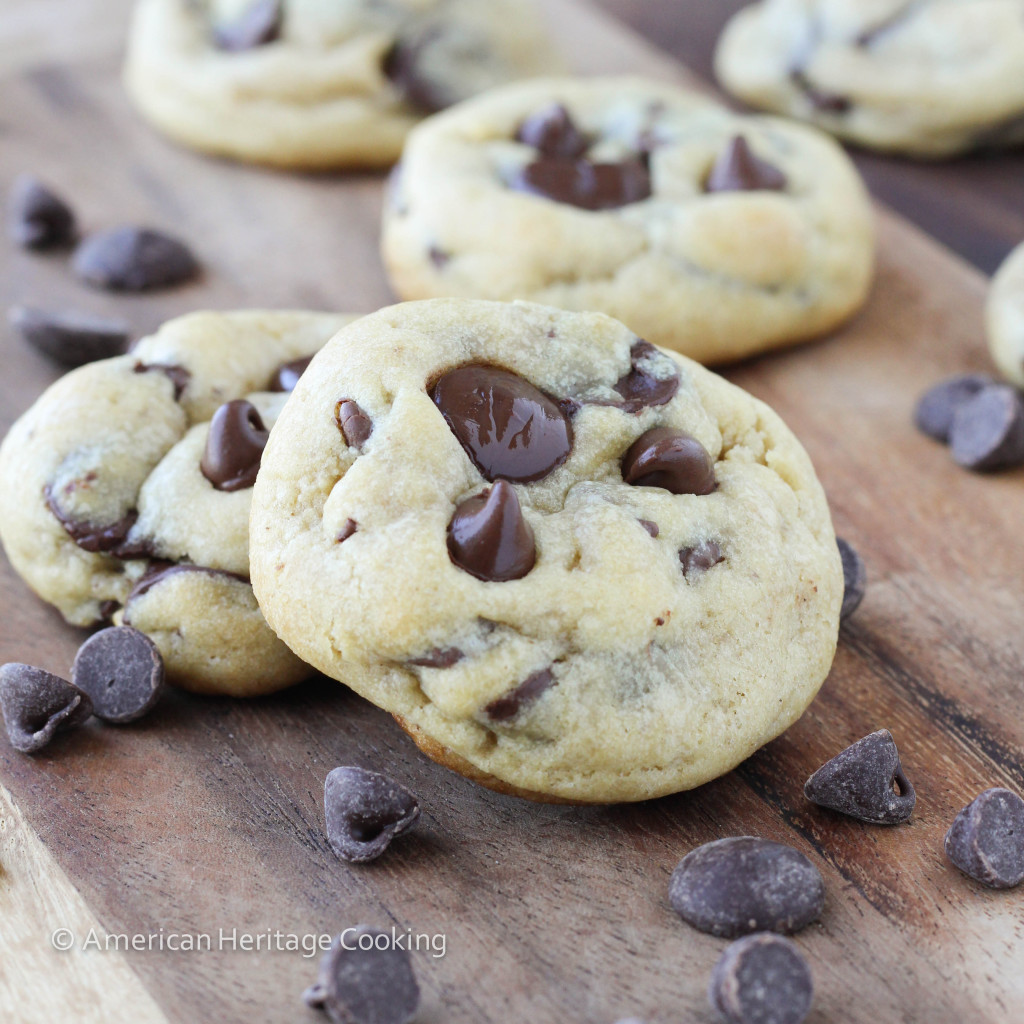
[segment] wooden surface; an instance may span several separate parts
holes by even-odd
[[[807,852],[824,873],[828,895],[824,917],[796,938],[814,970],[818,992],[809,1024],[950,1024],[1018,1021],[1024,997],[1024,894],[984,892],[944,861],[941,838],[957,809],[988,785],[1024,788],[1024,545],[1020,538],[1024,476],[971,477],[909,425],[916,394],[943,374],[988,367],[981,337],[982,276],[897,217],[880,209],[880,271],[870,307],[836,338],[744,365],[728,375],[775,406],[805,441],[829,493],[837,526],[867,559],[871,585],[861,610],[845,629],[833,673],[805,718],[733,773],[697,791],[637,806],[578,808],[538,806],[489,793],[427,761],[386,715],[326,680],[250,704],[172,694],[149,719],[127,728],[90,726],[29,759],[0,742],[0,835],[26,834],[26,842],[0,844],[0,1020],[111,1021],[128,1006],[139,1021],[299,1022],[319,1019],[298,1002],[316,963],[293,952],[45,952],[51,928],[95,920],[108,934],[335,933],[357,921],[446,937],[445,957],[413,957],[424,996],[421,1024],[599,1024],[635,1014],[655,1024],[710,1021],[705,980],[724,944],[684,926],[666,904],[667,879],[678,860],[695,845],[723,835],[751,833],[781,839]],[[67,0],[5,0],[0,27],[0,70],[0,190],[20,169],[35,169],[75,199],[87,229],[132,220],[173,228],[193,242],[209,270],[203,283],[145,299],[110,299],[75,285],[63,257],[30,257],[0,245],[0,307],[17,300],[114,312],[143,330],[189,308],[262,304],[369,310],[390,298],[374,251],[381,182],[371,177],[302,178],[219,163],[174,148],[137,123],[116,81],[124,0],[75,0],[83,44],[50,60],[47,39],[3,37],[8,27],[73,7]],[[386,769],[418,791],[423,825],[375,864],[353,869],[335,860],[322,834],[322,782],[329,769],[345,762]],[[800,789],[809,772],[853,739],[881,726],[893,730],[919,797],[912,823],[893,829],[867,827],[808,806]],[[4,563],[0,570],[0,660],[24,660],[66,673],[81,635],[37,602]],[[586,70],[638,70],[678,77],[679,69],[575,0],[544,0]],[[7,335],[0,398],[4,428],[55,375],[48,364]],[[42,987],[76,1009],[57,1015],[35,997]],[[97,998],[80,996],[81,977],[100,978]]]

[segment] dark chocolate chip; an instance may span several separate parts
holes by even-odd
[[[163,561],[153,561],[148,566],[131,591],[126,602],[126,607],[132,601],[144,595],[171,576],[183,573],[200,573],[210,576],[218,576],[244,583],[248,585],[250,581],[245,577],[235,573],[187,563],[175,563]]]
[[[336,404],[335,413],[335,419],[346,445],[355,448],[361,448],[369,438],[373,429],[372,421],[360,406],[354,401],[347,399],[342,399]]]
[[[358,524],[354,519],[348,518],[336,537],[336,543],[342,543],[354,535],[358,530]]]
[[[646,408],[667,404],[678,392],[680,377],[677,364],[649,342],[641,340],[633,344],[630,352],[631,370],[614,385],[614,389],[622,398],[621,408],[628,413],[637,413]]]
[[[142,373],[156,372],[163,373],[171,382],[174,388],[174,397],[176,401],[181,399],[191,379],[191,372],[180,365],[172,364],[161,364],[155,363],[149,364],[139,362],[134,365],[133,372],[141,374]]]
[[[925,393],[916,406],[914,417],[916,426],[925,434],[944,443],[948,443],[955,413],[958,408],[985,388],[997,383],[992,377],[982,374],[965,374],[946,379]]]
[[[742,134],[732,138],[716,160],[705,183],[705,190],[710,193],[719,192],[769,190],[784,190],[787,183],[786,176],[773,165],[755,156]]]
[[[49,312],[35,308],[17,306],[9,311],[9,323],[31,345],[64,367],[73,368],[90,362],[124,354],[130,337],[130,329],[124,323],[71,312]]]
[[[47,506],[76,544],[84,550],[93,553],[104,553],[126,559],[137,557],[140,550],[138,543],[128,542],[127,538],[138,518],[138,511],[132,510],[121,519],[111,524],[101,525],[75,520],[64,513],[59,504],[51,486],[47,485],[43,490]]]
[[[579,131],[565,106],[556,102],[536,112],[522,122],[516,134],[517,140],[536,149],[545,156],[560,158],[579,158],[585,154],[590,144],[588,138]]]
[[[725,556],[718,542],[711,540],[700,542],[694,546],[684,548],[679,551],[679,557],[683,575],[686,579],[693,579],[719,564],[725,561]]]
[[[840,553],[844,578],[844,590],[840,613],[840,622],[844,621],[852,615],[860,605],[865,594],[867,582],[866,564],[856,550],[845,539],[837,538],[837,544]]]
[[[408,950],[394,941],[393,933],[362,925],[342,931],[322,959],[317,982],[303,994],[308,1006],[324,1010],[333,1024],[408,1024],[416,1014],[420,997]]]
[[[460,568],[483,581],[504,582],[522,578],[530,572],[536,562],[536,549],[533,531],[523,516],[519,500],[514,488],[506,480],[497,480],[489,490],[466,500],[457,506],[448,529],[448,548],[451,559]]]
[[[820,873],[802,853],[784,844],[755,837],[732,837],[708,843],[693,850],[676,867],[669,884],[669,898],[672,906],[688,923],[702,931],[722,937],[731,938],[758,931],[795,932],[818,918],[824,906],[824,886]]]
[[[869,823],[882,824],[899,824],[909,819],[916,803],[915,791],[903,771],[897,747],[890,732],[882,728],[849,746],[817,770],[805,783],[804,794],[811,802]]]
[[[770,932],[745,937],[731,944],[713,967],[709,988],[710,1003],[728,1024],[801,1024],[809,1012],[813,997],[813,980],[806,961],[793,941]]]
[[[355,767],[339,767],[329,773],[325,782],[325,809],[327,836],[333,850],[339,858],[355,863],[369,862],[380,856],[395,837],[409,830],[419,818],[420,810],[416,797],[407,789],[385,775]]]
[[[199,274],[199,264],[188,248],[175,238],[153,230],[127,226],[96,234],[81,243],[74,254],[72,266],[76,274],[89,284],[106,289],[137,292],[176,285],[194,279]]]
[[[428,256],[433,266],[439,270],[444,268],[451,261],[451,255],[447,252],[432,244],[428,250]]]
[[[985,790],[958,813],[945,837],[945,851],[949,859],[958,869],[990,888],[1003,889],[1014,887],[1024,880],[1024,802],[1019,795],[1002,787]]]
[[[431,61],[429,52],[433,47],[444,46],[445,34],[442,28],[435,23],[428,22],[398,40],[385,56],[382,71],[406,102],[423,113],[435,113],[451,105],[460,98],[426,70]]]
[[[812,83],[803,70],[798,69],[791,72],[791,78],[794,83],[804,94],[815,108],[821,112],[837,115],[847,114],[852,108],[853,104],[849,98],[822,90]]]
[[[283,0],[251,0],[233,20],[217,25],[214,30],[214,42],[218,49],[234,52],[248,50],[272,43],[280,38],[283,22]]]
[[[445,669],[450,668],[464,659],[465,655],[459,648],[435,648],[420,657],[409,659],[408,664],[413,666],[429,668]]]
[[[645,431],[633,444],[622,459],[621,468],[623,480],[630,485],[664,488],[674,494],[708,495],[716,489],[714,462],[709,453],[699,441],[686,433],[666,426]]]
[[[66,245],[73,241],[76,233],[75,217],[69,205],[38,179],[28,175],[21,175],[15,181],[9,194],[7,227],[10,239],[19,246],[34,249],[43,249]]]
[[[92,714],[92,707],[88,696],[65,680],[35,667],[19,663],[9,663],[0,667],[0,704],[9,741],[14,748],[23,753],[34,753],[47,745],[57,731],[81,724]]]
[[[277,368],[270,380],[268,390],[275,392],[291,392],[297,384],[299,379],[311,363],[313,356],[307,356],[283,364]]]
[[[994,385],[983,389],[975,396],[960,404],[954,414],[950,435],[950,445],[953,458],[959,465],[977,471],[990,471],[1024,465],[1024,400],[1016,389],[1006,385]]]
[[[484,712],[492,721],[506,721],[516,716],[524,706],[534,702],[556,682],[551,669],[545,669],[534,673],[509,692],[485,706]]]
[[[134,721],[146,714],[154,707],[164,689],[164,668],[162,658],[154,643],[144,634],[128,626],[121,626],[101,630],[88,639],[80,648],[74,661],[72,676],[74,684],[91,698],[94,714],[105,721],[120,724]]]
[[[642,526],[649,534],[653,538],[657,538],[660,533],[660,526],[655,522],[641,518],[639,521]]]
[[[256,408],[246,400],[232,400],[220,406],[212,417],[205,447],[200,466],[203,475],[217,490],[231,492],[251,488],[255,482],[269,434]]]
[[[644,159],[630,158],[617,163],[596,163],[583,159],[542,157],[524,166],[510,183],[514,189],[591,211],[598,211],[618,208],[647,199],[651,194],[650,172]]]
[[[493,366],[475,364],[458,367],[442,376],[432,390],[432,397],[452,431],[480,473],[489,481],[501,478],[516,482],[534,481],[545,477],[568,458],[573,446],[573,431],[567,412],[554,400],[517,374]]]

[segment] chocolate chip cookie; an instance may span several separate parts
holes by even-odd
[[[793,723],[813,697],[830,667],[837,639],[844,576],[825,498],[804,449],[770,408],[691,361],[657,348],[609,317],[528,304],[449,299],[401,304],[364,318],[338,334],[304,375],[271,433],[253,495],[251,550],[253,586],[269,624],[300,657],[394,714],[428,755],[491,787],[540,799],[588,802],[639,800],[695,786],[725,772]]]
[[[250,695],[267,692],[298,681],[310,671],[269,631],[249,585],[248,520],[252,486],[269,430],[309,358],[352,317],[298,312],[196,313],[170,322],[125,355],[85,365],[60,379],[16,422],[0,447],[0,537],[14,567],[38,595],[58,608],[71,624],[86,626],[108,621],[134,626],[157,643],[171,681],[195,691]]]
[[[406,300],[444,296],[534,300],[572,310],[598,310],[619,318],[644,338],[706,363],[731,360],[814,336],[835,327],[863,303],[873,270],[873,223],[868,200],[856,171],[837,145],[819,133],[773,119],[741,117],[697,94],[653,80],[612,78],[528,82],[494,91],[426,122],[410,136],[384,218],[383,253],[395,291]]]
[[[741,10],[726,27],[717,49],[715,65],[718,78],[730,92],[751,105],[812,121],[838,136],[872,148],[930,158],[945,157],[968,150],[1015,146],[1024,139],[1024,0],[763,0]]]
[[[986,310],[988,343],[994,360],[1005,377],[1019,388],[1024,388],[1024,244],[1021,244],[1008,256],[993,279],[987,302]]]
[[[125,75],[127,90],[141,112],[162,131],[184,144],[220,155],[276,166],[311,169],[387,166],[397,158],[407,131],[422,117],[501,82],[560,69],[561,61],[546,34],[538,9],[528,0],[139,0],[131,32]]]

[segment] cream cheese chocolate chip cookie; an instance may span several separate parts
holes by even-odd
[[[868,200],[856,171],[837,145],[820,133],[774,119],[741,117],[702,97],[670,85],[639,79],[544,80],[506,87],[429,120],[410,136],[384,217],[383,253],[395,291],[406,300],[444,296],[534,300],[568,309],[602,311],[620,319],[645,338],[707,363],[731,360],[814,336],[835,327],[864,302],[873,267],[873,222]]]
[[[355,166],[387,166],[397,158],[407,131],[425,115],[508,80],[559,70],[561,66],[532,0],[139,0],[131,33],[125,75],[127,90],[143,114],[166,134],[190,146],[224,156],[285,167],[316,169]]]
[[[92,363],[62,377],[15,424],[0,447],[0,536],[13,566],[40,597],[57,607],[71,624],[87,626],[106,621],[133,626],[157,643],[171,681],[192,690],[245,696],[272,691],[303,679],[310,671],[269,631],[249,585],[248,521],[252,487],[269,430],[309,358],[352,317],[300,312],[196,313],[170,322],[125,355]]]
[[[936,159],[976,148],[1008,147],[1024,141],[1024,0],[764,0],[740,11],[727,26],[716,51],[716,73],[727,90],[751,105],[815,122],[835,134],[864,146]]]
[[[770,408],[691,361],[654,347],[611,318],[539,306],[452,299],[401,304],[360,320],[334,337],[303,377],[272,430],[252,499],[251,548],[253,586],[269,623],[297,655],[394,714],[427,754],[488,786],[537,799],[585,802],[640,800],[698,785],[732,768],[799,717],[829,671],[836,645],[844,576],[825,498],[804,449]]]
[[[1005,377],[1019,388],[1024,388],[1024,244],[1020,244],[1010,255],[1002,265],[993,280],[987,302],[986,312],[988,341],[993,359]]]

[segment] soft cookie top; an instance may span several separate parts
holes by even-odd
[[[1005,377],[1019,388],[1024,388],[1024,244],[1020,244],[1006,259],[993,279],[986,306],[988,342],[993,358]]]
[[[925,157],[941,157],[972,149],[1012,146],[1024,139],[1024,0],[764,0],[740,11],[727,26],[716,53],[716,74],[730,92],[752,105],[812,121],[838,135],[867,146]]]
[[[385,309],[341,331],[304,376],[272,431],[254,493],[251,534],[253,584],[268,622],[299,656],[395,714],[428,753],[487,784],[526,795],[581,801],[640,800],[699,784],[729,769],[800,716],[827,673],[835,651],[843,578],[826,501],[805,451],[771,409],[696,364],[658,349],[605,315],[570,313],[532,304],[433,299]]]

